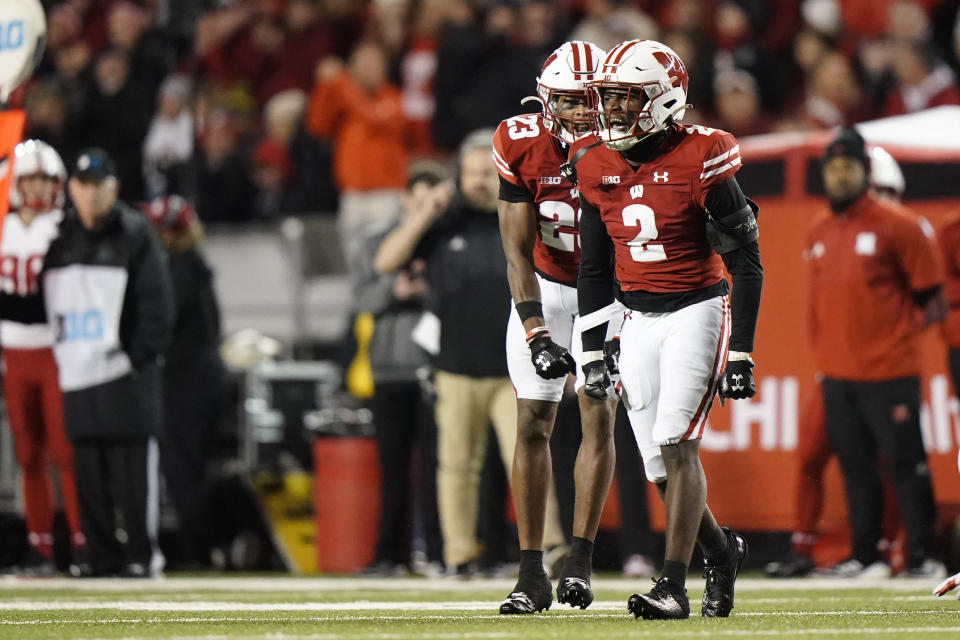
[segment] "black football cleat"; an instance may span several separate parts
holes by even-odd
[[[702,599],[701,616],[706,617],[728,617],[734,606],[734,596],[735,582],[740,568],[748,552],[748,546],[743,537],[736,533],[732,532],[726,527],[721,527],[727,536],[728,544],[727,556],[718,560],[705,559],[704,575],[706,583]]]
[[[628,609],[637,618],[642,618],[646,620],[689,619],[690,611],[689,600],[685,590],[668,578],[663,578],[655,581],[654,586],[648,594],[632,594],[628,601]]]
[[[528,586],[522,587],[519,583],[505,600],[500,603],[499,614],[510,615],[518,615],[531,614],[550,609],[553,601],[552,586],[544,574],[542,584],[532,587]]]
[[[568,576],[561,579],[557,588],[557,601],[562,604],[566,604],[574,608],[586,609],[592,603],[594,598],[589,579]]]
[[[766,575],[773,578],[779,578],[802,577],[808,575],[813,572],[816,567],[810,556],[792,551],[789,554],[779,561],[768,563],[765,568]]]

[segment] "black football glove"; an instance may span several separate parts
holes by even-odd
[[[531,354],[531,359],[537,374],[543,379],[556,379],[576,371],[576,364],[568,350],[554,342],[548,333],[541,333],[529,343]]]
[[[604,361],[610,375],[617,375],[620,373],[619,368],[620,346],[620,338],[618,334],[612,339],[604,343],[603,351],[604,355]]]
[[[582,368],[585,378],[584,391],[588,397],[598,400],[605,400],[607,397],[607,389],[611,384],[611,380],[608,373],[607,366],[603,360],[595,360],[585,364]]]
[[[756,387],[752,371],[754,363],[749,354],[741,352],[730,352],[725,370],[722,377],[719,392],[721,403],[726,399],[743,399],[753,397],[756,393]]]

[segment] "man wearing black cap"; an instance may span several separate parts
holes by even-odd
[[[945,573],[943,565],[933,558],[934,505],[930,477],[920,429],[920,335],[925,326],[942,320],[947,309],[942,293],[943,271],[930,223],[896,204],[868,193],[870,163],[864,140],[854,129],[843,129],[827,147],[822,166],[823,183],[830,210],[820,214],[807,240],[805,255],[811,266],[810,293],[810,333],[818,369],[824,377],[822,387],[828,434],[845,479],[852,545],[852,556],[829,570],[830,576],[872,578],[890,576],[890,567],[880,560],[877,547],[881,536],[882,486],[879,469],[881,460],[892,480],[907,533],[907,575],[930,578]]]
[[[80,155],[68,184],[72,205],[66,209],[59,237],[52,242],[40,276],[48,319],[55,331],[55,351],[63,397],[66,428],[74,448],[78,498],[83,529],[86,535],[89,560],[70,567],[74,575],[109,575],[148,576],[158,571],[163,557],[154,553],[148,521],[156,519],[156,438],[161,425],[161,355],[172,331],[173,297],[161,246],[144,215],[117,200],[119,184],[113,159],[102,149],[89,149]],[[118,540],[115,509],[122,514],[125,545]]]

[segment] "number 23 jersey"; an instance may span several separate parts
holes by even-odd
[[[619,153],[601,145],[587,151],[576,166],[581,198],[599,211],[614,247],[616,278],[622,291],[676,292],[699,289],[718,283],[724,276],[722,260],[709,245],[706,235],[705,197],[710,188],[733,177],[740,167],[739,145],[730,133],[695,125],[674,125],[664,143],[665,149],[652,160],[634,168]],[[592,134],[577,141],[570,150],[571,157],[580,148],[597,140]]]
[[[579,198],[572,184],[560,176],[559,167],[566,159],[557,140],[548,132],[540,114],[524,114],[502,121],[496,130],[493,139],[493,159],[500,176],[505,180],[528,191],[532,196],[537,218],[537,235],[533,252],[534,268],[549,279],[575,287],[580,261],[579,230]]]

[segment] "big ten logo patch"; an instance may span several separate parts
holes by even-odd
[[[0,22],[0,51],[10,51],[18,49],[24,45],[25,39],[25,25],[23,20],[13,20],[5,23]]]
[[[55,315],[56,337],[57,342],[66,342],[83,340],[87,341],[100,340],[104,335],[104,318],[101,311],[94,309],[83,311],[72,311]]]

